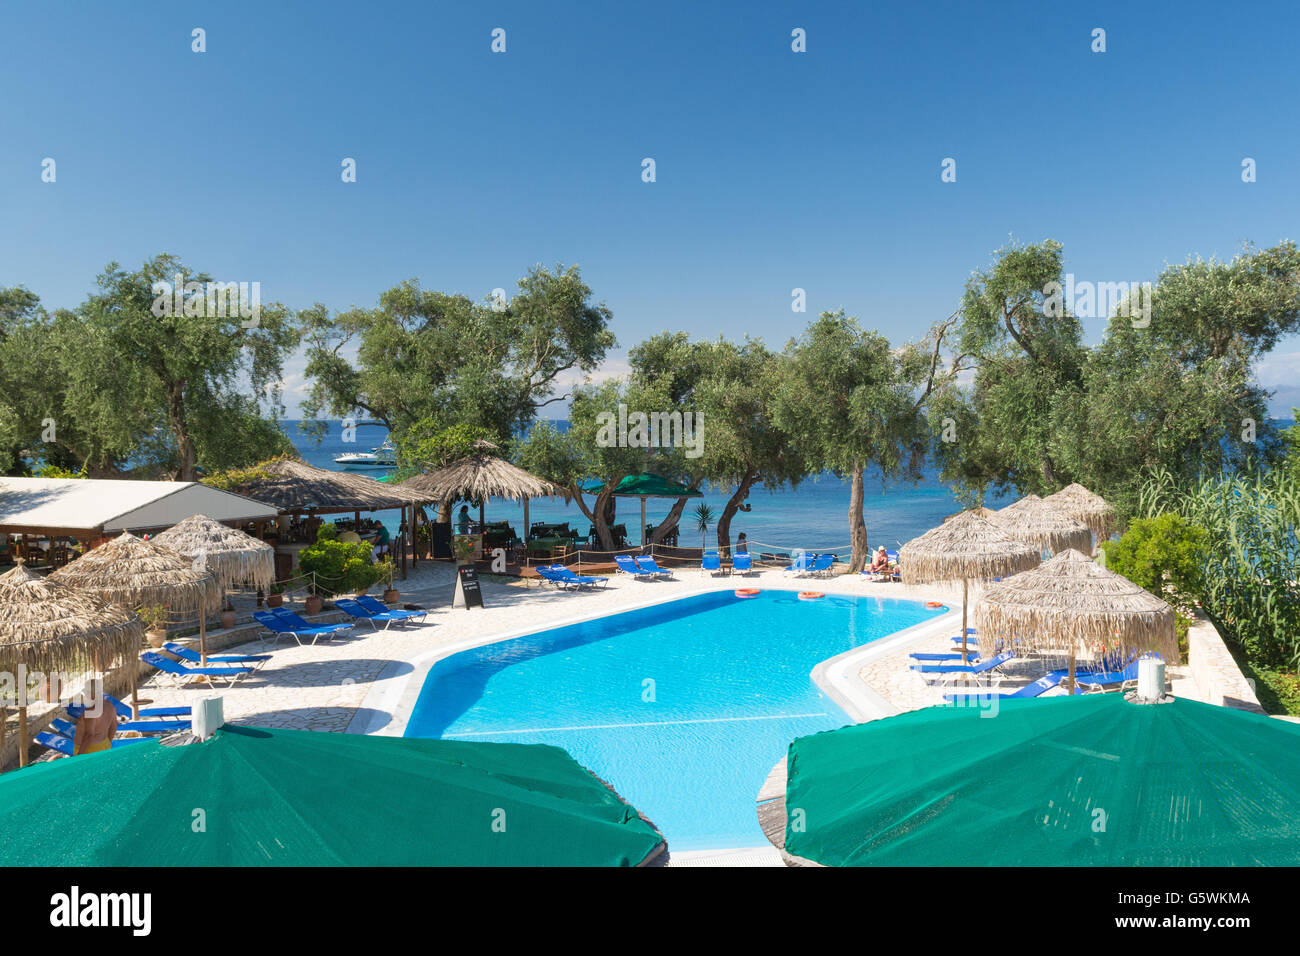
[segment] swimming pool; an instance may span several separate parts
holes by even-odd
[[[670,848],[681,850],[764,845],[755,812],[755,793],[794,737],[844,726],[850,719],[810,678],[816,663],[934,617],[919,602],[837,595],[804,602],[792,591],[768,591],[747,600],[722,590],[461,651],[436,663],[428,673],[405,731],[406,736],[553,744],[563,747],[639,809],[666,835]]]

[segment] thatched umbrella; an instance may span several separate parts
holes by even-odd
[[[1070,548],[1085,550],[1091,547],[1091,532],[1086,525],[1069,517],[1058,509],[1046,504],[1039,496],[1031,494],[996,512],[989,520],[1008,535],[1021,541],[1036,545],[1042,550],[1058,553]]]
[[[104,600],[136,609],[148,605],[164,605],[181,614],[194,611],[199,617],[201,656],[206,663],[206,633],[205,616],[221,608],[221,587],[212,572],[196,570],[192,561],[171,549],[128,533],[124,533],[86,553],[51,574],[51,580],[94,593]]]
[[[94,656],[106,663],[120,655],[133,657],[143,638],[144,626],[128,608],[107,602],[94,595],[34,574],[22,566],[21,559],[18,566],[0,576],[0,669],[17,675],[20,669],[52,675],[84,665]],[[19,687],[19,766],[26,765],[27,737],[25,687]],[[0,751],[3,747],[3,712],[0,708]]]
[[[967,611],[969,582],[1008,576],[1035,566],[1041,561],[1041,550],[1012,538],[975,512],[963,512],[902,546],[899,551],[900,574],[906,584],[920,584],[961,581],[963,593],[962,630],[962,661],[967,659]]]
[[[260,591],[269,589],[275,578],[274,547],[239,530],[231,528],[203,515],[193,515],[152,538],[155,543],[171,549],[190,559],[196,569],[213,572],[221,587],[223,604],[225,590],[234,585],[247,583]]]
[[[483,502],[492,497],[522,501],[524,510],[524,538],[528,535],[528,508],[530,499],[536,497],[552,497],[563,493],[552,484],[491,453],[498,447],[485,439],[474,443],[474,453],[436,470],[417,475],[400,483],[398,487],[424,499],[445,502],[467,499],[480,502],[480,524],[484,523]]]
[[[1116,510],[1102,497],[1092,492],[1079,483],[1072,483],[1061,490],[1045,498],[1044,502],[1055,507],[1060,511],[1087,525],[1095,536],[1098,542],[1108,539],[1116,521]]]
[[[396,485],[388,484],[360,475],[317,468],[299,460],[283,459],[259,466],[255,475],[233,490],[275,507],[283,513],[341,513],[359,511],[399,509],[428,501]]]
[[[976,624],[982,636],[1013,638],[1022,646],[1045,648],[1069,648],[1069,671],[1065,687],[1073,691],[1076,648],[1102,646],[1126,658],[1151,650],[1174,662],[1178,655],[1174,610],[1165,602],[1115,572],[1107,570],[1077,550],[1069,549],[1036,567],[987,588],[975,608]]]

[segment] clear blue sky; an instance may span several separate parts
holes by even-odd
[[[477,297],[513,283],[532,263],[578,263],[597,296],[611,307],[622,348],[664,328],[783,342],[819,310],[842,306],[900,342],[953,310],[965,279],[1009,239],[1063,241],[1069,272],[1094,281],[1144,281],[1191,255],[1231,257],[1247,239],[1263,246],[1300,235],[1300,127],[1295,123],[1297,6],[1283,3],[900,3],[893,5],[758,3],[134,3],[6,2],[0,11],[0,285],[27,284],[51,307],[76,305],[109,259],[131,266],[165,250],[220,279],[262,282],[263,296],[295,307],[372,305],[382,290],[405,278]],[[1283,411],[1300,398],[1300,343],[1286,341],[1261,371]],[[791,288],[808,290],[808,314],[790,312]],[[358,183],[340,182],[342,158],[357,159]],[[940,182],[942,158],[957,159],[957,183]],[[1258,161],[1258,183],[1241,183],[1241,160]],[[207,53],[190,52],[192,28],[207,30]],[[1107,53],[1090,52],[1092,28],[1107,30]],[[489,51],[494,27],[507,30],[507,53]],[[807,30],[807,53],[790,51],[792,28]],[[40,182],[43,158],[57,160],[57,183]],[[658,182],[641,182],[642,158],[656,159]],[[1103,322],[1085,323],[1095,340]]]

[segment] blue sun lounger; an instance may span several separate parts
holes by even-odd
[[[672,574],[671,570],[664,569],[659,567],[651,555],[635,557],[633,559],[636,564],[643,572],[657,576],[671,578]]]
[[[201,676],[213,681],[223,680],[232,685],[241,678],[253,673],[254,667],[215,666],[199,667],[189,667],[173,661],[155,652],[149,651],[141,654],[141,660],[157,669],[167,678],[179,685],[183,685]]]
[[[335,598],[334,605],[354,619],[365,621],[371,624],[373,630],[377,630],[377,623],[384,623],[386,631],[393,623],[408,622],[413,618],[418,618],[422,621],[426,612],[414,611],[409,611],[401,609],[378,612],[361,604],[358,600]]]
[[[959,652],[917,653],[911,653],[908,657],[919,662],[934,662],[955,661],[960,662],[962,656]],[[968,663],[976,663],[980,656],[977,648],[972,646],[968,650]]]
[[[1132,660],[1121,670],[1101,671],[1076,671],[1074,693],[1080,695],[1087,693],[1104,693],[1108,686],[1120,685],[1121,690],[1127,689],[1130,685],[1137,686],[1139,657]]]
[[[331,635],[341,630],[352,629],[353,625],[344,623],[315,626],[309,624],[292,612],[287,612],[283,615],[272,612],[254,612],[252,616],[274,636],[274,644],[282,637],[293,637],[301,647],[305,637],[311,638],[310,643],[314,645],[319,637]]]
[[[608,581],[608,577],[578,575],[563,565],[540,566],[537,573],[561,590],[576,589],[599,586],[603,587]]]
[[[361,595],[355,599],[358,604],[377,615],[383,614],[396,615],[395,619],[404,619],[421,622],[427,617],[427,611],[401,608],[391,608],[372,596],[368,595]]]
[[[187,718],[191,716],[192,708],[186,704],[178,706],[170,706],[141,708],[139,712],[141,718],[179,717]],[[104,698],[114,709],[121,719],[134,719],[131,707],[126,703],[113,695],[105,693]],[[77,704],[69,704],[64,707],[74,718],[80,716],[80,711],[84,710],[84,706]]]
[[[215,665],[230,665],[255,667],[260,666],[271,659],[271,655],[267,654],[259,655],[208,655],[206,659],[207,663]],[[173,642],[165,642],[163,649],[189,663],[200,664],[204,662],[201,653],[186,646]]]
[[[1009,652],[1004,652],[977,664],[968,665],[954,664],[927,664],[911,665],[910,669],[925,674],[940,675],[945,681],[959,676],[972,677],[978,680],[986,676],[989,672],[994,671],[1013,658],[1013,654]]]
[[[118,731],[135,731],[143,733],[161,733],[191,729],[190,707],[178,708],[157,708],[153,710],[184,711],[184,715],[176,714],[163,716],[157,715],[150,716],[150,709],[141,709],[141,719],[133,719],[130,707],[115,698],[110,697],[108,701],[120,718],[118,724]],[[85,705],[70,703],[63,708],[74,721],[81,718],[85,711]]]
[[[619,572],[629,574],[635,579],[653,579],[657,577],[654,573],[644,570],[634,561],[630,555],[624,554],[615,554],[615,561]]]
[[[35,742],[48,749],[69,757],[74,756],[74,743],[73,738],[57,733],[47,731],[38,734],[34,737]],[[157,738],[141,737],[139,738],[126,738],[114,739],[109,746],[114,749],[123,746],[145,742]]]
[[[1058,685],[1068,675],[1066,670],[1054,670],[1013,692],[1007,693],[973,692],[946,694],[944,698],[946,702],[954,702],[961,699],[997,697],[1001,699],[1033,698],[1040,696]]]
[[[707,551],[702,554],[701,565],[701,573],[711,573],[715,575],[725,573],[722,568],[721,557],[720,553],[716,551]]]
[[[747,575],[754,572],[752,565],[752,556],[746,552],[733,554],[732,559],[732,570],[734,574],[743,574]]]

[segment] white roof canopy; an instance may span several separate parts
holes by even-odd
[[[64,535],[110,535],[125,531],[162,530],[190,516],[201,513],[221,523],[275,518],[278,510],[261,502],[194,482],[178,482],[101,479],[63,479],[0,477],[0,533],[34,533]]]

